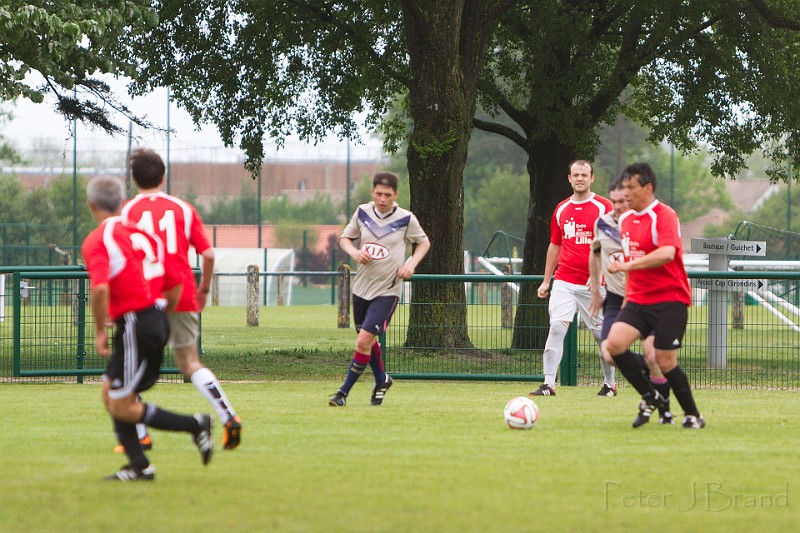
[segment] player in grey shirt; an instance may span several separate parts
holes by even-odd
[[[605,340],[624,303],[627,279],[623,272],[610,273],[608,266],[615,261],[624,262],[619,226],[619,217],[630,209],[630,196],[618,177],[610,184],[608,197],[612,203],[613,211],[597,219],[594,230],[594,239],[591,246],[590,265],[590,278],[589,282],[592,299],[589,309],[594,314],[602,308],[603,314],[603,323],[601,333],[601,356],[610,364],[614,364],[605,347]],[[670,386],[655,360],[654,339],[652,333],[642,341],[644,356],[637,354],[644,372],[649,375],[654,387],[666,400],[659,408],[660,424],[674,424],[669,404]],[[606,289],[604,298],[600,291],[601,275],[604,279]]]
[[[369,363],[375,378],[371,399],[371,405],[381,405],[385,394],[393,382],[391,377],[385,373],[378,336],[385,331],[397,304],[402,290],[402,280],[407,280],[414,274],[416,267],[430,249],[430,241],[413,213],[396,205],[398,183],[396,174],[388,172],[379,172],[373,177],[372,202],[359,206],[341,235],[339,242],[342,249],[358,263],[352,295],[355,328],[358,333],[354,354],[344,383],[329,400],[329,406],[343,407],[352,387]],[[412,257],[406,260],[406,243],[416,244]]]

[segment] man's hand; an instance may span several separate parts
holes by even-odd
[[[596,317],[602,308],[604,299],[598,289],[595,288],[591,290],[592,299],[588,308],[591,317]]]
[[[197,295],[197,301],[200,312],[206,307],[208,298],[208,291],[198,290]]]
[[[549,295],[550,289],[550,282],[548,281],[543,281],[540,285],[537,290],[537,296],[540,298],[545,298]]]
[[[608,267],[608,273],[626,272],[630,270],[629,265],[631,264],[624,262],[616,261],[612,261]]]
[[[102,357],[107,357],[111,355],[111,350],[108,344],[109,340],[107,331],[105,329],[95,332],[95,347],[96,353]]]

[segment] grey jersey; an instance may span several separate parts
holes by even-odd
[[[396,274],[406,260],[406,243],[419,243],[427,240],[427,236],[413,213],[395,204],[391,213],[382,218],[372,202],[359,205],[340,237],[360,241],[359,248],[368,252],[373,259],[370,263],[358,265],[353,288],[353,294],[368,300],[381,296],[400,296],[402,286]]]
[[[624,297],[626,293],[626,278],[624,272],[608,273],[608,268],[609,264],[615,261],[624,262],[624,257],[620,241],[619,222],[613,218],[613,213],[608,213],[597,219],[594,229],[594,239],[592,243],[592,254],[600,249],[600,254],[603,274],[605,278],[605,282],[606,290]]]

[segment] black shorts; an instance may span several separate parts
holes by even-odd
[[[651,334],[655,335],[654,348],[662,350],[672,350],[680,348],[688,320],[688,306],[680,302],[665,302],[648,305],[642,305],[628,302],[620,311],[617,317],[617,321],[626,323],[638,329],[643,338]]]
[[[601,341],[607,338],[610,331],[611,327],[616,320],[622,308],[624,297],[612,292],[607,291],[605,299],[603,303],[603,322],[601,332]],[[653,335],[652,329],[647,336]]]
[[[601,341],[606,339],[613,323],[616,319],[621,309],[624,298],[616,293],[610,292],[607,291],[605,299],[603,303],[603,322],[601,330]]]
[[[127,313],[117,320],[112,352],[103,378],[111,381],[109,397],[113,399],[120,399],[147,390],[155,384],[159,376],[165,347],[169,337],[169,322],[165,312],[155,307],[151,307],[140,311]]]
[[[377,336],[385,332],[391,318],[398,303],[399,298],[395,296],[381,296],[371,300],[367,300],[354,295],[352,296],[353,310],[356,331],[360,332],[361,329],[365,329]]]

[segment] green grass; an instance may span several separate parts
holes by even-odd
[[[509,398],[528,392],[526,383],[398,382],[380,408],[369,407],[369,382],[357,384],[345,409],[329,408],[325,400],[340,382],[325,380],[300,382],[224,383],[227,393],[244,420],[243,444],[235,451],[218,450],[209,467],[203,467],[188,436],[154,431],[155,447],[149,455],[158,472],[155,483],[113,484],[99,480],[124,462],[110,451],[114,444],[110,421],[102,408],[97,384],[2,384],[4,432],[0,433],[0,530],[7,531],[557,531],[641,531],[653,523],[658,531],[795,531],[800,524],[795,476],[800,425],[796,392],[701,390],[695,395],[709,425],[702,432],[650,424],[637,430],[630,429],[637,399],[627,387],[614,399],[597,398],[593,387],[560,387],[558,397],[539,399],[541,418],[532,431],[511,431],[502,424],[502,407]],[[183,413],[209,409],[190,384],[166,383],[146,393],[146,399]]]

